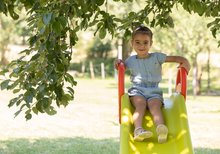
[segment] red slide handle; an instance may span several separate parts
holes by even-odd
[[[187,85],[187,70],[186,72],[185,68],[182,67],[178,69],[176,81],[176,87],[180,85],[181,87],[180,93],[184,96],[185,100],[186,99]]]
[[[118,100],[119,112],[118,110],[119,116],[119,122],[121,125],[121,98],[123,94],[124,96],[124,88],[125,90],[124,83],[124,78],[125,70],[125,66],[123,62],[120,62],[118,66]]]

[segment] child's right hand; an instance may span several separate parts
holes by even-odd
[[[122,63],[124,64],[123,60],[119,59],[117,59],[114,61],[114,65],[115,69],[119,69],[118,68],[121,62]]]

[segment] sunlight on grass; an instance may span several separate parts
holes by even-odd
[[[98,140],[89,138],[77,137],[75,138],[63,138],[49,139],[45,138],[32,140],[24,139],[19,139],[4,141],[0,143],[0,153],[3,154],[117,154],[119,149],[119,143],[118,139],[111,138]]]
[[[0,153],[3,154],[57,154],[62,154],[60,153],[67,154],[119,154],[119,143],[118,139],[113,138],[98,140],[89,138],[77,137],[75,138],[60,138],[50,139],[44,138],[31,140],[27,139],[13,139],[1,142],[0,145]],[[197,148],[196,148],[194,149],[195,154],[218,154],[220,153],[220,149]]]
[[[117,79],[108,79],[104,80],[98,79],[93,80],[77,78],[78,84],[75,88],[75,99],[65,108],[59,109],[57,114],[53,116],[40,115],[34,116],[32,121],[26,122],[21,115],[14,119],[13,116],[13,110],[8,108],[6,102],[8,102],[11,96],[9,92],[4,91],[0,93],[0,118],[1,122],[0,133],[0,154],[82,154],[119,154],[119,139],[118,108],[118,102]],[[220,96],[202,96],[194,97],[188,94],[186,102],[191,136],[193,145],[195,150],[195,154],[220,154],[220,137],[219,133],[220,127]],[[162,82],[161,86],[164,92],[164,94],[167,98],[167,82]],[[126,78],[126,90],[130,85],[129,78]]]

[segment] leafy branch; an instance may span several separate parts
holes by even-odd
[[[27,12],[27,17],[28,27],[31,32],[29,39],[29,48],[21,52],[21,57],[13,61],[5,68],[0,73],[7,78],[1,84],[1,90],[11,90],[18,96],[10,100],[8,107],[16,105],[19,109],[15,114],[16,117],[21,111],[25,111],[25,118],[28,120],[32,118],[32,114],[45,113],[52,115],[56,113],[55,107],[66,106],[74,99],[74,86],[76,86],[76,81],[68,72],[68,70],[72,56],[72,47],[77,43],[78,39],[77,32],[85,30],[92,27],[97,29],[94,34],[98,34],[100,38],[104,38],[109,32],[113,37],[122,32],[125,37],[131,34],[132,27],[140,24],[145,23],[151,26],[170,27],[174,26],[172,17],[170,15],[172,8],[180,4],[189,12],[193,12],[210,17],[215,17],[214,21],[208,24],[208,26],[215,37],[219,31],[219,1],[197,0],[192,1],[184,0],[178,0],[174,1],[166,0],[162,1],[156,0],[145,0],[143,9],[136,12],[130,11],[122,18],[117,17],[117,13],[111,14],[102,6],[107,4],[107,0],[32,0],[2,0],[0,3],[0,12],[4,13],[7,17],[9,15],[16,21],[19,17],[19,13],[17,13],[20,8],[25,8]],[[120,1],[124,3],[133,2],[133,0],[113,0],[116,4]]]

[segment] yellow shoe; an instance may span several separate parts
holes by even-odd
[[[153,133],[150,131],[144,130],[144,129],[140,127],[140,128],[135,129],[134,134],[134,140],[137,141],[143,141],[145,139],[149,138],[153,136]]]
[[[161,124],[157,126],[156,130],[158,137],[158,143],[165,143],[167,141],[168,129],[165,125]]]

